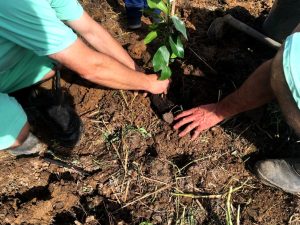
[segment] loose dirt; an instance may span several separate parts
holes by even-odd
[[[244,34],[231,29],[226,32],[223,39],[214,41],[207,38],[206,32],[213,19],[228,13],[254,27],[258,30],[271,7],[272,1],[255,0],[243,1],[236,0],[210,1],[203,0],[187,1],[180,0],[178,4],[177,12],[186,22],[189,32],[185,59],[174,63],[172,67],[174,72],[173,81],[168,95],[160,102],[162,96],[151,96],[145,97],[140,93],[104,89],[81,79],[70,71],[63,70],[62,87],[72,98],[72,103],[84,123],[84,130],[79,143],[67,154],[63,154],[65,150],[52,143],[51,148],[59,159],[83,169],[88,175],[82,173],[78,170],[62,167],[38,157],[15,158],[3,152],[0,153],[0,224],[84,224],[88,225],[101,224],[176,224],[226,224],[226,212],[230,211],[234,224],[279,224],[300,224],[299,198],[276,189],[264,185],[257,180],[251,169],[257,159],[297,156],[298,145],[295,138],[283,120],[274,102],[258,110],[240,115],[204,132],[194,141],[190,142],[190,136],[179,138],[177,132],[172,129],[173,116],[181,111],[198,105],[217,101],[236,89],[259,64],[273,56],[274,52]],[[147,17],[143,18],[143,29],[134,32],[127,30],[124,3],[110,0],[81,0],[82,4],[89,13],[118,39],[140,66],[146,71],[150,71],[150,54],[156,50],[153,46],[144,46],[141,41],[147,33],[146,24],[151,23]],[[234,190],[230,199],[227,197],[231,186]],[[239,212],[241,219],[236,219]]]

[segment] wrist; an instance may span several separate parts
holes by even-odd
[[[151,79],[151,75],[149,75],[143,74],[144,78],[145,76],[144,82],[142,82],[143,88],[142,90],[152,93],[153,87],[153,80]]]
[[[221,101],[217,103],[216,110],[216,114],[219,118],[223,120],[231,117],[239,113],[236,109],[236,105],[230,101],[226,100],[228,99],[226,98]]]

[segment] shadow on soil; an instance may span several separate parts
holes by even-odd
[[[19,91],[12,94],[17,99],[24,109],[28,117],[28,121],[31,127],[31,131],[39,137],[43,142],[47,143],[50,148],[54,150],[58,147],[64,147],[64,153],[66,153],[74,147],[79,140],[82,132],[82,123],[74,108],[73,102],[73,98],[69,93],[64,90],[49,90],[39,87],[34,86]]]
[[[194,22],[195,26],[195,30],[189,29],[190,39],[187,44],[185,60],[179,60],[172,65],[173,74],[171,86],[165,102],[157,100],[157,96],[152,97],[153,107],[159,115],[172,110],[174,106],[182,106],[184,110],[189,109],[204,104],[216,102],[223,98],[238,88],[247,78],[260,64],[274,56],[276,52],[253,39],[240,32],[230,28],[226,31],[222,40],[210,40],[206,35],[206,31],[214,18],[224,15],[228,13],[258,30],[261,30],[261,25],[265,17],[265,13],[258,18],[251,16],[247,10],[241,7],[237,7],[224,12],[219,10],[215,11],[210,11],[203,9],[190,9],[188,20]],[[245,162],[246,168],[251,172],[255,162],[268,158],[300,157],[299,148],[296,142],[297,138],[284,121],[279,109],[275,102],[256,110],[242,114],[220,125],[225,128],[226,132],[233,134],[237,137],[243,137],[255,145],[257,150],[253,153],[241,156]],[[206,221],[211,220],[215,221],[215,224],[221,224],[221,221],[212,209],[210,200],[202,202],[210,217]],[[209,64],[217,73],[216,75],[203,61]],[[183,18],[186,10],[179,10]],[[148,50],[153,53],[156,51],[150,47]],[[190,49],[197,53],[197,57]],[[181,157],[180,164],[184,161]]]

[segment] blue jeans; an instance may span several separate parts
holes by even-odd
[[[138,8],[142,9],[147,7],[147,1],[145,0],[125,0],[125,4],[126,8]]]
[[[132,25],[135,24],[139,24],[141,21],[142,13],[143,15],[142,10],[148,7],[147,0],[124,0],[127,14],[128,23]],[[157,9],[153,11],[157,14],[160,14],[160,10]],[[154,20],[155,20],[155,18],[151,18]]]
[[[147,1],[145,0],[125,0],[125,4],[127,16],[128,24],[132,26],[138,25],[139,27],[141,23],[142,11],[142,10],[147,7]]]

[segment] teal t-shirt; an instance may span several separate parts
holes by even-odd
[[[283,59],[283,67],[285,78],[292,95],[294,100],[300,110],[300,32],[297,32],[292,34],[286,38],[284,46]]]
[[[69,27],[65,25],[63,21],[70,21],[78,19],[83,15],[83,9],[77,0],[4,0],[0,2],[0,73],[4,72],[11,68],[26,55],[27,51],[32,51],[39,56],[43,56],[59,52],[70,46],[77,39],[77,35]]]

